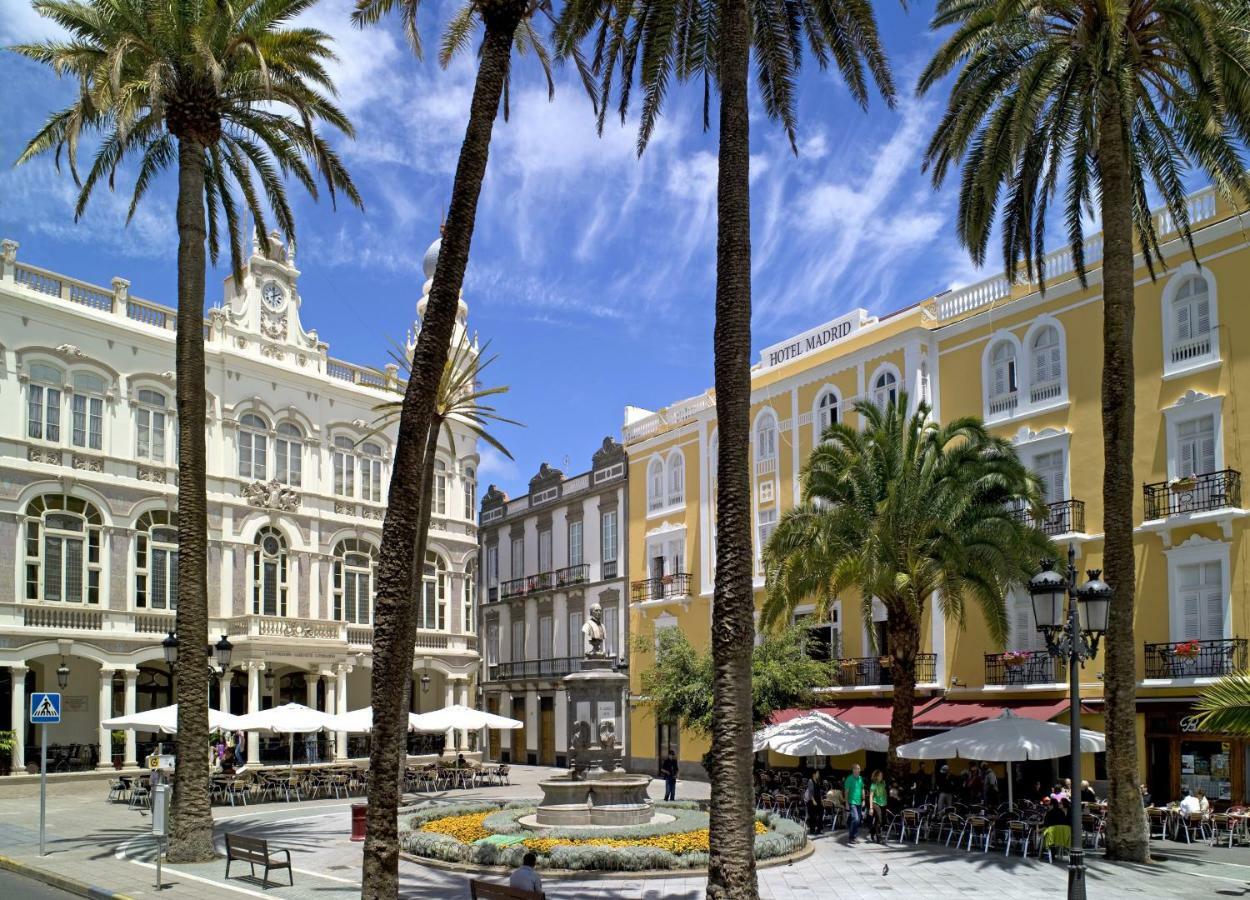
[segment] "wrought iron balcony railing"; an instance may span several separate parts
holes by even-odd
[[[525,660],[499,663],[488,668],[488,676],[490,681],[500,681],[527,678],[545,678],[562,677],[571,673],[581,671],[582,665],[582,657],[562,657],[531,660]]]
[[[589,565],[584,563],[559,569],[554,572],[554,585],[557,589],[583,583],[589,580]]]
[[[632,582],[632,599],[637,602],[679,597],[688,595],[690,591],[690,575],[686,573],[676,573],[658,578],[645,579]]]
[[[617,560],[606,560],[601,563],[602,578],[606,580],[616,578],[618,569],[618,564]]]
[[[888,686],[893,683],[890,658],[883,656],[844,658],[837,660],[835,677],[838,687]],[[936,679],[936,653],[918,653],[916,657],[916,683],[933,683]]]
[[[1195,475],[1170,481],[1144,485],[1145,516],[1149,520],[1165,518],[1169,516],[1209,510],[1240,506],[1240,472],[1231,468],[1219,471]]]
[[[1062,661],[1051,656],[1043,650],[985,654],[984,684],[989,685],[1006,686],[1062,683],[1066,676]]]
[[[1247,664],[1247,639],[1243,638],[1214,640],[1193,640],[1189,641],[1145,644],[1145,674],[1147,678],[1205,677],[1216,677],[1244,670]]]
[[[1044,514],[1035,517],[1028,508],[1017,508],[1011,512],[1020,521],[1034,524],[1048,536],[1055,536],[1063,534],[1085,532],[1085,518],[1084,501],[1070,499],[1046,505]]]

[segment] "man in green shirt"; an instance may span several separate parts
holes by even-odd
[[[859,764],[854,764],[851,774],[847,776],[844,782],[844,790],[846,801],[849,807],[848,838],[848,844],[853,844],[857,842],[857,835],[861,826],[863,814],[864,790],[864,785]]]

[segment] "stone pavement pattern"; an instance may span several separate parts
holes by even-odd
[[[349,801],[331,800],[214,809],[218,835],[231,830],[268,838],[292,851],[296,885],[261,889],[260,882],[236,877],[247,869],[236,864],[229,884],[224,881],[225,860],[197,865],[164,866],[165,892],[156,892],[150,821],[145,813],[106,803],[104,781],[53,786],[49,792],[49,857],[38,858],[37,791],[0,791],[0,858],[133,897],[213,898],[247,896],[305,900],[347,900],[359,897],[360,845],[349,841]],[[765,900],[862,898],[877,895],[925,898],[1063,896],[1067,876],[1063,866],[993,854],[971,854],[930,846],[845,845],[840,835],[818,837],[812,857],[793,864],[760,870],[760,893]],[[1129,900],[1133,898],[1199,898],[1250,895],[1250,849],[1181,848],[1168,843],[1169,860],[1149,866],[1124,866],[1093,859],[1087,881],[1090,900]],[[548,879],[545,886],[550,899],[601,898],[605,900],[702,900],[704,877],[675,873],[672,877]],[[414,900],[460,900],[468,897],[468,876],[404,861],[401,866],[402,896]],[[537,796],[536,780],[547,770],[515,768],[514,786],[413,797],[420,803],[479,797],[516,799]],[[707,797],[707,785],[682,782],[678,795],[687,798]]]

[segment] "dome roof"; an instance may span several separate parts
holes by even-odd
[[[429,246],[424,255],[422,262],[422,266],[424,274],[427,279],[432,279],[436,267],[441,246],[441,235]]]

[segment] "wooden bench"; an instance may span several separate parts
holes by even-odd
[[[230,877],[230,866],[233,861],[247,862],[251,868],[251,876],[255,878],[255,865],[264,865],[263,887],[268,888],[268,875],[271,869],[286,869],[293,887],[293,875],[289,850],[285,849],[270,850],[267,840],[226,833],[225,838],[227,853],[227,861],[226,879]],[[274,861],[276,854],[286,854],[285,862]]]
[[[476,880],[470,880],[471,900],[545,900],[545,892],[537,892],[522,890],[499,884]]]

